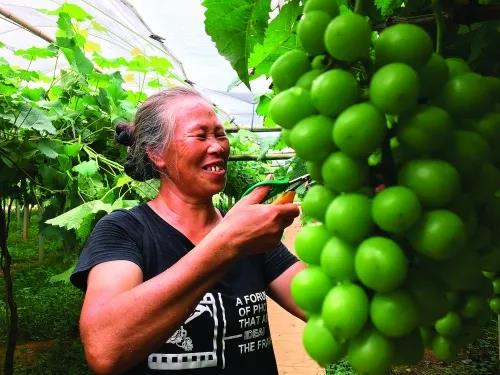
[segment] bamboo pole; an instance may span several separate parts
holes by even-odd
[[[290,159],[296,156],[294,152],[289,152],[285,153],[282,153],[268,154],[262,158],[258,158],[260,157],[256,155],[241,154],[243,155],[233,155],[229,157],[229,161],[255,161],[278,160],[285,160]]]
[[[47,34],[33,25],[12,13],[4,7],[0,6],[0,15],[1,15],[10,20],[18,25],[22,28],[30,32],[44,40],[50,43],[54,43],[55,41],[53,37]],[[94,68],[97,72],[101,73],[103,72],[99,68],[94,66]]]
[[[50,36],[37,28],[26,21],[17,16],[0,5],[0,14],[17,24],[28,31],[45,40],[50,43],[54,43],[54,39]]]
[[[281,132],[282,129],[277,127],[273,128],[258,128],[242,127],[239,127],[235,128],[227,128],[224,130],[228,133],[236,133],[241,130],[247,130],[253,132]]]

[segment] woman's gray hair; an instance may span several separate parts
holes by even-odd
[[[127,160],[125,164],[125,171],[128,175],[136,180],[142,181],[153,178],[159,178],[160,174],[153,162],[149,159],[148,152],[156,152],[160,153],[164,152],[171,142],[174,131],[175,115],[172,104],[177,99],[181,97],[195,96],[206,100],[199,92],[190,87],[174,87],[162,91],[151,96],[145,101],[141,105],[136,113],[133,125],[132,141],[128,151]]]

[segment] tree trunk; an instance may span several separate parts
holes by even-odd
[[[38,258],[39,262],[43,262],[44,258],[45,239],[43,235],[44,234],[39,234],[38,237]]]
[[[8,230],[10,223],[10,215],[12,200],[7,208],[6,200],[0,200],[0,251],[0,263],[5,283],[5,296],[7,319],[7,338],[5,350],[4,371],[4,375],[12,375],[14,366],[14,355],[16,346],[18,323],[17,306],[14,299],[13,286],[11,272],[11,257],[7,245]]]
[[[44,210],[42,205],[38,209],[39,232],[38,237],[38,258],[39,262],[43,262],[44,258],[45,237],[44,237],[42,229],[44,224],[43,223],[43,218]]]
[[[29,205],[27,202],[24,206],[23,211],[23,223],[22,234],[22,238],[24,241],[28,240],[29,228]]]
[[[18,200],[16,200],[16,224],[19,225],[20,223],[20,201]]]

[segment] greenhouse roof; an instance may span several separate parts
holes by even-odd
[[[201,4],[201,0],[183,0],[160,2],[147,2],[135,0],[71,0],[70,3],[77,5],[91,15],[92,19],[82,23],[88,42],[85,47],[87,54],[96,53],[110,59],[124,58],[131,59],[138,55],[163,57],[169,60],[172,65],[168,75],[161,81],[165,85],[177,85],[190,83],[220,108],[226,119],[243,126],[259,127],[263,120],[255,114],[256,97],[266,91],[269,83],[262,79],[252,82],[252,92],[243,84],[238,81],[236,74],[227,61],[218,54],[214,44],[204,30],[204,8]],[[64,67],[63,63],[52,58],[29,60],[15,54],[16,51],[36,46],[42,48],[47,47],[50,41],[55,39],[57,27],[57,16],[52,12],[66,2],[62,0],[5,0],[0,3],[0,41],[5,44],[5,48],[0,49],[0,55],[14,65],[51,73],[55,68],[60,69]],[[130,87],[144,85],[144,74],[123,72],[126,83]],[[158,90],[150,87],[144,90],[151,93]]]

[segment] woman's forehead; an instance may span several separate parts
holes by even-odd
[[[204,99],[200,97],[194,96],[185,96],[177,98],[174,104],[174,112],[179,115],[189,114],[195,112],[201,114],[212,115],[214,114],[214,110],[213,106]]]
[[[175,118],[176,126],[195,126],[198,122],[206,125],[211,124],[219,124],[220,122],[216,114],[212,105],[202,98],[194,96],[187,96],[177,99],[174,105],[173,112]]]

